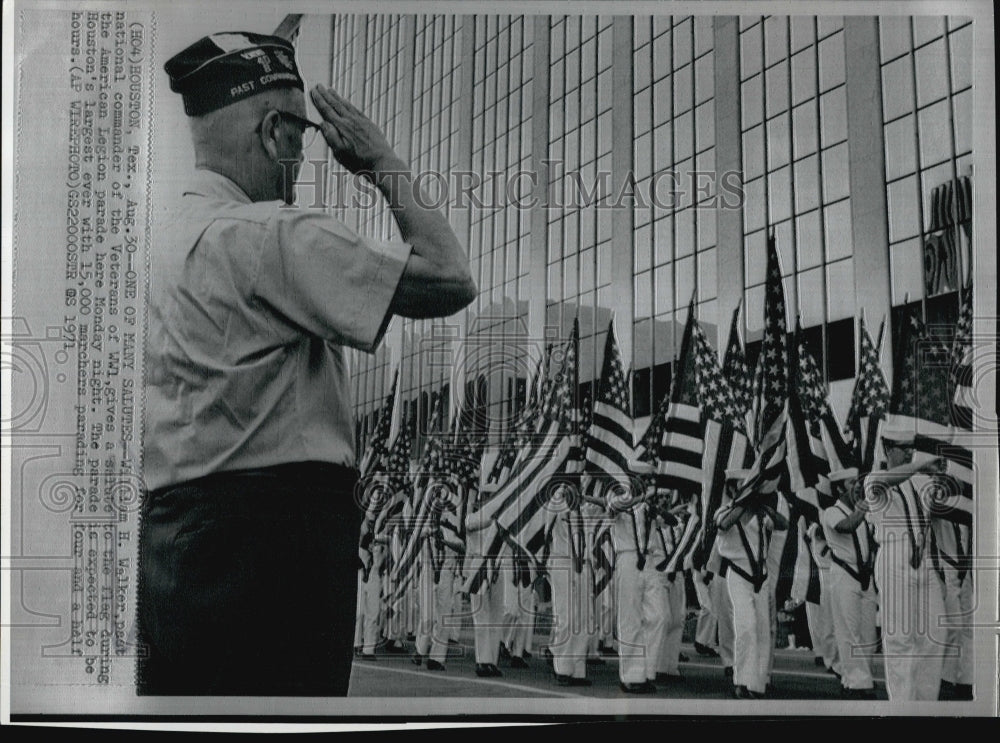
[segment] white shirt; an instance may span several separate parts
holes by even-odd
[[[146,360],[146,417],[144,447],[144,477],[150,490],[214,473],[312,460],[350,466],[355,464],[353,407],[343,346],[372,351],[381,340],[390,317],[388,310],[411,250],[406,244],[382,244],[360,237],[343,223],[321,211],[288,207],[276,201],[254,203],[231,179],[207,170],[199,170],[153,244]]]

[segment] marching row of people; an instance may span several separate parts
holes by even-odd
[[[389,555],[400,551],[399,534],[391,531],[375,539],[373,564],[359,583],[359,618],[354,646],[362,658],[373,658],[377,644],[400,653],[411,628],[417,645],[412,662],[444,672],[449,645],[456,644],[464,617],[472,618],[477,676],[498,676],[501,652],[513,668],[523,667],[535,651],[535,617],[551,613],[553,628],[543,651],[559,686],[589,686],[588,668],[613,646],[618,659],[620,689],[627,694],[653,694],[657,683],[680,679],[681,639],[688,611],[685,575],[688,571],[699,604],[693,642],[699,654],[718,656],[737,699],[765,698],[771,686],[777,633],[779,564],[792,514],[783,496],[734,499],[747,470],[727,471],[722,507],[708,517],[717,533],[708,551],[683,538],[701,517],[697,498],[667,507],[654,486],[625,498],[584,496],[579,508],[563,509],[549,521],[543,565],[527,554],[497,556],[484,580],[464,594],[463,555],[485,548],[481,530],[470,530],[462,543],[430,530],[421,549],[421,568],[410,600],[386,606]],[[806,600],[806,615],[817,661],[839,677],[846,699],[875,699],[873,659],[882,653],[889,700],[972,699],[970,530],[937,515],[920,498],[941,467],[939,460],[912,464],[912,437],[890,431],[883,440],[888,469],[862,476],[853,468],[829,474],[835,500],[803,536],[819,575],[819,601]],[[599,559],[602,534],[611,540],[613,573]]]

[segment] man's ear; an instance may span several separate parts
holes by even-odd
[[[262,147],[275,162],[279,160],[278,133],[277,129],[280,123],[280,114],[275,110],[270,110],[262,120],[259,130],[259,134]]]

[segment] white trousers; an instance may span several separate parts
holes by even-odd
[[[664,577],[666,620],[664,624],[664,636],[659,655],[656,669],[658,673],[665,673],[671,675],[679,675],[679,658],[683,631],[686,614],[686,595],[683,574],[677,574],[672,581]]]
[[[872,666],[872,657],[876,649],[877,639],[875,619],[877,608],[877,597],[871,584],[866,591],[846,570],[834,563],[830,568],[828,584],[830,599],[830,605],[839,658],[842,684],[847,689],[873,689]]]
[[[442,564],[439,579],[435,584],[433,565],[428,561],[422,566],[419,582],[419,596],[420,618],[416,640],[416,652],[438,662],[443,663],[447,654],[449,628],[447,622],[453,608],[453,578],[456,562],[455,557],[445,557]]]
[[[731,668],[734,664],[734,643],[735,639],[734,616],[734,611],[728,588],[726,579],[716,574],[709,585],[712,602],[713,611],[716,617],[718,628],[718,651],[723,665]]]
[[[381,601],[382,577],[373,569],[368,580],[363,583],[363,603],[362,620],[363,624],[362,641],[363,653],[370,654],[375,653],[375,648],[380,639],[381,631],[380,617],[382,608]]]
[[[474,627],[474,643],[476,664],[497,664],[499,644],[503,627],[503,601],[502,586],[487,579],[480,588],[479,592],[469,597]]]
[[[887,690],[890,701],[924,701],[937,700],[941,681],[947,631],[937,627],[938,620],[944,612],[943,592],[940,581],[926,558],[917,569],[911,568],[909,543],[904,539],[897,539],[883,544],[876,557],[875,569],[878,580],[883,649]]]
[[[944,604],[947,615],[947,641],[946,656],[943,663],[942,678],[954,684],[973,684],[972,616],[973,606],[973,581],[971,573],[966,575],[964,581],[960,583],[958,572],[947,565],[944,570]]]
[[[548,563],[553,607],[553,632],[549,648],[553,656],[553,670],[557,674],[580,678],[586,677],[586,661],[590,636],[589,623],[592,612],[592,591],[587,582],[588,576],[584,569],[577,571],[574,566],[570,546],[567,524],[560,518],[553,528],[551,550]]]
[[[754,592],[753,584],[742,577],[733,570],[728,570],[726,579],[733,612],[734,642],[734,684],[745,686],[751,691],[763,693],[767,682],[771,640],[770,619],[770,593],[766,583],[758,592]]]
[[[711,648],[716,647],[717,643],[716,637],[718,629],[718,623],[714,613],[709,585],[705,584],[703,580],[704,572],[698,571],[692,575],[696,596],[700,607],[695,628],[695,640],[698,644]]]
[[[511,576],[502,576],[507,581],[504,585],[504,614],[505,626],[503,641],[512,656],[521,656],[527,648],[529,636],[533,633],[535,616],[534,597],[534,592],[530,585],[526,587],[514,584]]]
[[[836,636],[834,630],[831,594],[829,582],[830,568],[819,567],[820,601],[817,605],[809,601],[805,603],[806,616],[815,656],[822,658],[825,666],[839,674],[841,670]]]
[[[666,590],[662,575],[655,570],[656,556],[647,557],[643,570],[638,570],[635,550],[629,550],[618,554],[616,561],[619,670],[620,680],[625,683],[640,683],[655,679],[656,667],[664,638],[664,628],[666,621]]]

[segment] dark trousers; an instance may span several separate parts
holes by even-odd
[[[138,695],[251,695],[342,696],[347,695],[353,650],[360,513],[353,496],[356,474],[350,469],[322,463],[300,463],[217,475],[146,493],[140,528],[138,606],[140,653],[137,668]]]

